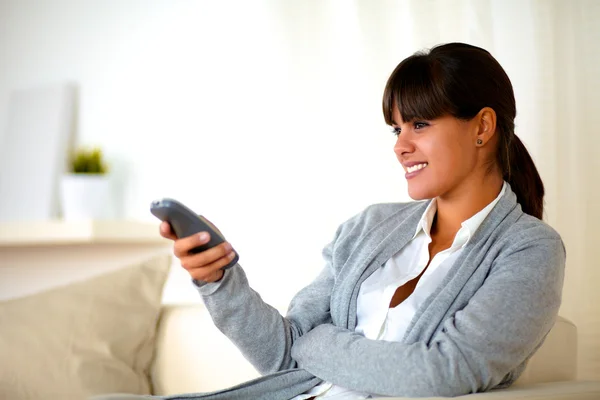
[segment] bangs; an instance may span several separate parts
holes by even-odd
[[[430,120],[449,114],[455,114],[456,111],[449,100],[446,91],[443,72],[439,63],[434,58],[422,53],[417,53],[407,58],[398,65],[388,80],[384,91],[383,102],[383,112],[385,120],[388,125],[395,125],[401,121],[393,121],[393,108],[397,106],[403,122],[410,122],[421,119]]]

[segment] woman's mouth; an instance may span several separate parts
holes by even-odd
[[[407,173],[406,171],[405,178],[409,179],[415,176],[428,166],[428,163],[420,163],[422,164],[417,164],[406,168]]]

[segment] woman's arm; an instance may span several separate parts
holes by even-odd
[[[329,295],[333,281],[329,266],[326,266],[316,280],[295,296],[293,302],[303,310],[284,318],[276,309],[263,301],[258,293],[251,288],[241,267],[237,265],[227,271],[215,292],[204,294],[202,286],[199,290],[217,328],[230,339],[261,374],[265,374],[296,367],[296,363],[291,357],[291,346],[297,338],[314,327],[331,321],[329,310]]]
[[[318,326],[296,341],[292,349],[292,355],[300,367],[320,378],[348,388],[380,395],[419,397],[426,396],[454,396],[491,389],[498,385],[506,375],[515,369],[537,349],[553,325],[561,300],[565,258],[564,248],[561,239],[550,238],[524,244],[516,250],[495,260],[490,274],[483,285],[470,300],[467,306],[444,321],[443,329],[428,344],[421,342],[407,344],[366,339],[357,333],[328,324]]]
[[[334,281],[332,255],[335,244],[343,228],[344,224],[339,227],[333,240],[323,249],[322,254],[325,261],[325,267],[313,282],[296,294],[292,300],[286,317],[281,316],[277,310],[263,301],[258,293],[250,287],[243,269],[238,264],[227,271],[219,282],[198,285],[204,302],[216,326],[234,343],[261,374],[265,374],[296,367],[296,363],[291,357],[291,347],[298,338],[316,326],[331,322],[330,309],[330,296]]]

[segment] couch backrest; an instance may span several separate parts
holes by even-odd
[[[245,359],[237,349],[214,325],[207,311],[202,304],[188,306],[164,306],[158,330],[156,354],[151,372],[154,394],[161,395],[212,391],[232,386],[259,376],[258,372]],[[555,381],[574,380],[576,372],[577,331],[575,325],[560,316],[543,345],[530,360],[526,369],[515,385],[521,385]]]
[[[555,324],[542,345],[529,361],[527,366],[524,372],[514,384],[516,386],[538,383],[575,380],[577,372],[577,328],[573,323],[566,319],[559,316]]]
[[[151,371],[151,378],[154,394],[161,395],[212,391],[232,386],[259,376],[259,374],[232,343],[214,325],[208,312],[203,305],[193,305],[189,306],[164,306],[158,329],[155,359]]]

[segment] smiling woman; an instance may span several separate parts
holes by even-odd
[[[233,342],[264,377],[216,393],[184,395],[188,399],[362,399],[380,396],[455,396],[509,387],[516,381],[553,326],[561,301],[566,251],[558,233],[542,221],[543,186],[533,162],[514,132],[515,102],[510,81],[496,60],[485,50],[465,44],[455,43],[434,47],[430,53],[418,53],[401,62],[390,77],[383,96],[384,117],[398,136],[393,150],[405,169],[410,197],[422,201],[372,204],[340,225],[333,238],[322,252],[326,264],[320,274],[294,297],[284,318],[252,289],[240,264],[221,272],[227,243],[219,250],[191,254],[191,250],[209,240],[196,235],[177,239],[165,230],[162,235],[174,241],[175,254],[192,277],[204,276],[205,281],[193,280],[216,326]]]

